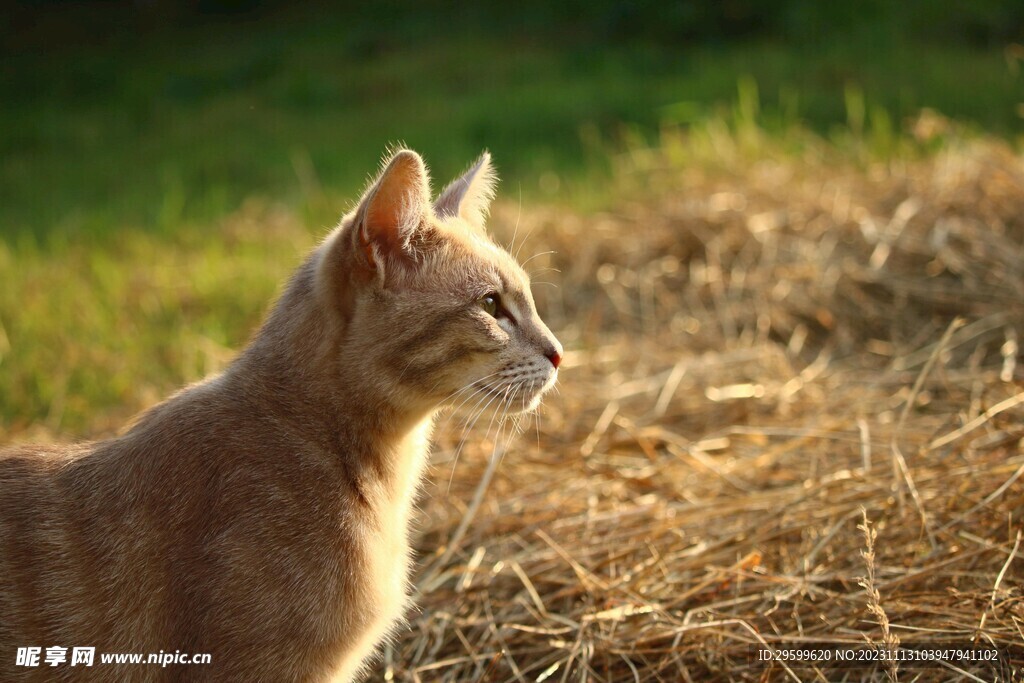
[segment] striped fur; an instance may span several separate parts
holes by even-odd
[[[0,453],[0,681],[350,681],[405,613],[409,559],[407,530],[436,412],[448,404],[530,410],[555,380],[561,348],[535,311],[526,275],[510,256],[486,237],[481,224],[495,181],[486,154],[432,208],[427,170],[418,154],[403,149],[392,155],[359,204],[302,264],[251,343],[223,374],[187,388],[146,412],[127,433],[110,440],[73,446],[25,447]],[[210,652],[211,665],[109,665],[16,667],[16,647],[93,646],[98,653]],[[495,291],[505,314],[492,317],[480,301]]]

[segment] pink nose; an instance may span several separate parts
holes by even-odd
[[[556,351],[552,351],[546,356],[557,370],[561,362],[562,358],[560,354]]]

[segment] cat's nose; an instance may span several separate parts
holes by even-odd
[[[562,358],[562,353],[563,349],[560,343],[556,339],[552,339],[550,344],[545,349],[544,354],[552,364],[555,369],[559,368]]]

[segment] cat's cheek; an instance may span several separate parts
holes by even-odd
[[[509,337],[514,333],[514,324],[509,318],[505,317],[497,320],[498,327]]]
[[[511,336],[509,332],[500,326],[497,321],[493,321],[488,326],[485,333],[487,337],[493,345],[495,352],[501,352],[508,346],[511,341]]]

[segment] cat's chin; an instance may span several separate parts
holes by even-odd
[[[532,398],[528,399],[527,403],[523,409],[516,412],[520,413],[524,413],[536,410],[542,401],[544,393],[546,393],[546,389],[543,389],[535,394]]]

